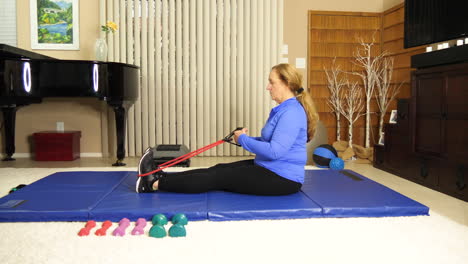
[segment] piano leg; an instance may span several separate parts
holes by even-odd
[[[125,123],[126,119],[125,118],[126,112],[125,108],[121,105],[114,105],[111,107],[113,107],[115,114],[116,127],[117,143],[117,161],[111,166],[125,166],[126,164],[122,162],[125,157]]]
[[[15,107],[4,107],[2,108],[5,131],[5,149],[6,157],[2,160],[5,161],[11,161],[16,160],[11,156],[14,154],[15,150],[15,128],[16,114],[17,108]]]

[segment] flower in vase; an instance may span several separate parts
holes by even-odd
[[[114,33],[118,28],[117,24],[112,21],[108,21],[106,24],[101,26],[101,30],[106,33],[110,33],[108,32]]]

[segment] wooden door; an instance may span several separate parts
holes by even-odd
[[[443,143],[444,134],[442,127],[442,118],[444,98],[444,92],[445,82],[444,77],[441,73],[435,72],[436,73],[419,74],[417,73],[413,75],[413,92],[414,112],[413,122],[414,128],[413,149],[416,153],[428,155],[439,156],[445,151]]]

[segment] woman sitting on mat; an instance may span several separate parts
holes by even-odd
[[[261,137],[251,137],[247,135],[248,130],[244,128],[234,132],[234,141],[247,150],[257,155],[254,159],[216,165],[210,168],[189,170],[181,172],[168,173],[160,171],[146,176],[138,177],[136,184],[136,192],[153,192],[157,190],[184,193],[200,193],[215,190],[220,190],[239,193],[262,195],[285,195],[298,192],[303,184],[305,171],[304,167],[307,161],[306,144],[313,137],[318,119],[318,115],[315,108],[310,94],[302,88],[302,76],[295,67],[289,64],[280,64],[273,67],[269,75],[269,83],[266,89],[270,91],[271,98],[279,104],[271,110],[270,115],[261,132]],[[139,175],[149,173],[157,168],[154,162],[152,149],[148,148],[140,159],[139,166]]]

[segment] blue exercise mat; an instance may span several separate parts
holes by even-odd
[[[212,221],[240,220],[257,219],[279,219],[302,218],[322,217],[322,208],[317,204],[306,196],[301,191],[295,194],[283,196],[263,196],[247,195],[218,191],[208,193],[208,219]]]
[[[302,192],[315,202],[321,205],[323,209],[322,213],[323,217],[374,217],[397,216],[428,215],[429,208],[389,188],[352,171],[348,170],[339,171],[333,170],[325,170],[321,171],[308,171],[302,190]]]
[[[127,172],[58,172],[37,181],[0,199],[0,221],[5,222],[20,222],[63,221],[86,221],[89,217],[89,211],[95,207],[117,187],[128,174],[134,174]]]
[[[165,192],[151,193],[135,193],[136,172],[131,174],[126,176],[120,185],[95,207],[90,210],[90,219],[101,221],[110,220],[117,221],[125,217],[131,219],[143,218],[150,219],[157,213],[165,214],[169,220],[172,215],[181,212],[185,214],[187,218],[194,221],[207,219],[207,193],[195,194],[182,194]]]
[[[135,192],[136,172],[121,171],[105,172],[59,172],[44,178],[0,199],[0,222],[63,221],[82,221],[93,220],[102,221],[106,220],[117,221],[125,217],[133,221],[141,217],[149,220],[154,214],[163,213],[169,218],[176,213],[184,213],[191,220],[206,220],[217,221],[263,219],[283,219],[325,217],[372,217],[428,215],[429,208],[388,188],[352,171],[308,170],[301,192],[285,196],[266,196],[246,195],[217,191],[199,194],[182,194],[162,192],[139,194]]]

